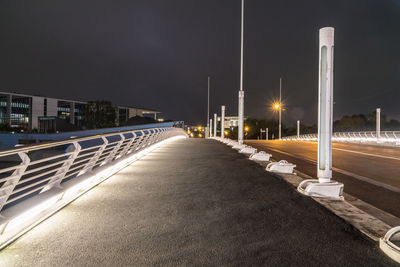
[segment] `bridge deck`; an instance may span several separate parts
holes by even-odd
[[[387,266],[393,263],[380,252],[376,244],[369,241],[350,226],[312,200],[297,193],[291,186],[265,172],[262,167],[250,161],[230,148],[213,140],[188,139],[176,141],[158,149],[106,181],[39,225],[0,253],[0,266],[69,266],[176,265],[283,265]]]

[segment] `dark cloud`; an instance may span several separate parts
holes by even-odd
[[[219,105],[226,104],[228,114],[236,114],[239,83],[240,0],[156,0],[128,1],[82,0],[78,1],[24,0],[19,1],[3,0],[0,5],[0,90],[86,100],[99,99],[109,99],[118,104],[154,108],[163,111],[166,117],[185,120],[194,123],[205,123],[206,115],[207,75],[212,76],[212,90],[211,113],[219,111]],[[269,109],[269,103],[278,95],[279,77],[283,76],[283,92],[287,110],[283,116],[287,123],[293,123],[299,118],[310,123],[316,122],[317,101],[318,29],[325,26],[332,26],[336,28],[335,59],[335,117],[345,114],[370,112],[379,106],[390,116],[400,116],[397,101],[400,97],[400,7],[399,0],[307,1],[280,1],[246,0],[245,86],[246,94],[246,116],[269,117],[273,115]]]

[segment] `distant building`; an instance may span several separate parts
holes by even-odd
[[[229,128],[233,129],[234,127],[238,127],[238,125],[239,117],[237,116],[225,116],[224,129]],[[219,117],[217,118],[218,122],[222,119]],[[244,118],[245,121],[248,118]]]
[[[39,96],[4,92],[0,92],[0,124],[7,124],[14,128],[20,128],[28,130],[36,129],[40,132],[48,131],[46,129],[54,129],[57,122],[61,120],[71,126],[70,129],[81,129],[84,125],[84,114],[87,102],[61,99]],[[158,111],[147,109],[131,107],[125,107],[117,106],[117,116],[119,124],[123,124],[133,117],[138,116],[142,116],[151,117],[156,120]]]
[[[118,106],[118,118],[119,124],[123,124],[127,122],[128,122],[129,119],[137,116],[142,117],[149,117],[155,120],[157,120],[157,114],[161,113],[161,112],[153,110],[141,108],[129,107]]]

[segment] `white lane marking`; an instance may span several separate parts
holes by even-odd
[[[352,153],[364,155],[369,156],[382,158],[396,160],[400,161],[400,158],[393,157],[389,156],[380,155],[376,154],[373,154],[362,152],[350,150],[338,148],[334,148],[332,149],[336,150]]]
[[[400,188],[384,183],[383,183],[371,178],[363,176],[347,171],[334,167],[332,167],[332,170],[343,174],[368,183],[378,186],[397,193],[400,193]],[[289,152],[282,151],[278,149],[267,147],[268,150],[274,151],[278,153],[284,154],[315,164],[317,164],[317,162],[313,160],[293,154],[287,153]]]

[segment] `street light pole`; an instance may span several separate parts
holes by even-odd
[[[281,140],[281,120],[282,104],[282,99],[281,95],[282,87],[282,78],[280,78],[280,87],[279,102],[279,140]]]
[[[244,116],[244,101],[243,80],[243,63],[244,43],[244,0],[242,0],[241,17],[241,55],[240,76],[240,82],[239,99],[238,116],[239,114],[238,127],[238,140],[239,144],[243,144],[243,136]]]

